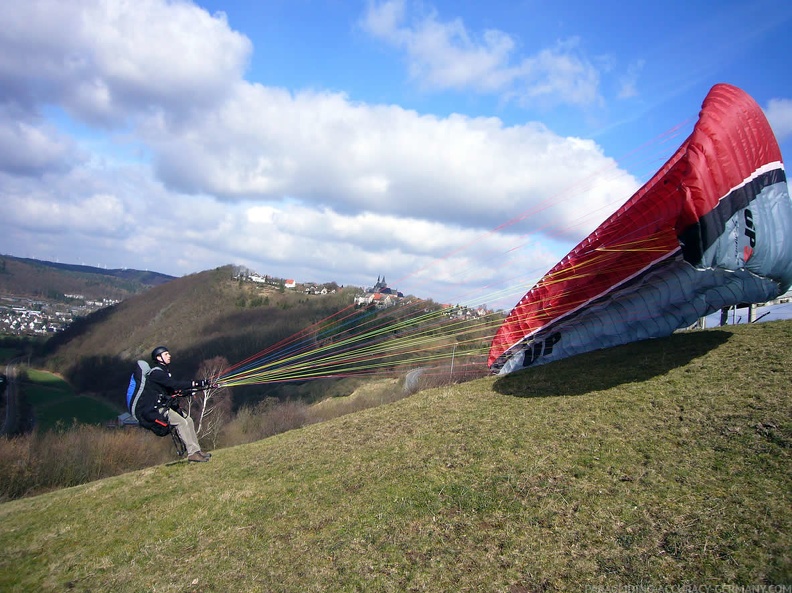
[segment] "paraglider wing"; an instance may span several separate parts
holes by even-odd
[[[742,89],[719,83],[706,96],[698,121],[689,137],[657,173],[621,207],[550,270],[516,305],[493,338],[488,363],[492,371],[502,374],[584,352],[653,337],[663,337],[719,309],[741,303],[767,302],[787,291],[792,283],[792,207],[779,147],[761,108]]]

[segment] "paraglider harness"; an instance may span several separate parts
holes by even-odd
[[[186,417],[179,404],[179,398],[190,396],[198,389],[191,389],[183,390],[171,396],[160,393],[153,408],[141,409],[138,404],[141,396],[146,388],[148,376],[152,369],[146,361],[138,360],[131,377],[127,392],[126,400],[129,411],[141,427],[148,429],[158,436],[163,437],[170,434],[178,455],[182,458],[186,453],[186,446],[179,436],[177,432],[173,430],[166,415],[160,412],[161,408],[166,408]]]

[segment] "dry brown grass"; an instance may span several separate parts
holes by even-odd
[[[11,438],[0,438],[0,501],[34,495],[61,488],[72,486],[173,460],[174,448],[170,437],[160,439],[148,431],[135,428],[113,430],[89,425],[76,425],[64,430],[37,432]]]
[[[287,401],[283,402],[270,398],[253,406],[247,406],[240,409],[234,419],[224,426],[219,441],[225,447],[249,443],[309,425],[327,421],[335,418],[397,401],[407,396],[401,382],[396,379],[384,379],[363,384],[348,396],[332,397],[315,404],[309,404],[299,401]]]

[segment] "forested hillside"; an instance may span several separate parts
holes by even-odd
[[[48,342],[42,362],[48,369],[64,375],[78,391],[89,391],[120,402],[129,376],[131,361],[147,357],[154,346],[165,343],[175,356],[172,366],[175,375],[190,376],[194,374],[202,361],[221,355],[232,363],[242,360],[294,334],[351,304],[357,288],[342,289],[333,294],[315,295],[245,281],[236,277],[231,265],[187,276],[150,289],[85,318]]]
[[[130,295],[142,292],[153,286],[169,282],[174,277],[155,272],[125,269],[104,269],[87,266],[66,264],[0,255],[0,294],[22,297],[53,299],[62,299],[66,295],[73,294],[81,295],[88,299],[100,299],[107,298],[120,300]]]
[[[31,362],[34,366],[58,373],[78,392],[103,398],[124,409],[124,396],[133,361],[147,358],[156,345],[167,345],[175,356],[171,367],[176,376],[195,377],[203,362],[220,357],[232,365],[271,348],[280,355],[285,347],[281,342],[300,336],[299,340],[309,351],[317,337],[317,324],[321,324],[321,345],[325,348],[339,338],[337,334],[354,334],[362,317],[370,324],[378,314],[373,305],[354,306],[358,286],[310,293],[276,283],[256,282],[231,265],[178,278],[131,270],[108,270],[7,257],[0,258],[0,288],[5,287],[13,296],[30,295],[29,300],[68,299],[75,294],[121,301],[74,320],[63,332],[52,334]],[[409,297],[382,314],[387,318],[368,326],[371,335],[361,339],[369,345],[386,342],[425,325],[435,348],[443,349],[448,356],[488,344],[500,317],[487,322],[464,325],[464,339],[458,335],[464,322],[450,315],[432,318],[427,312],[440,310],[440,304]],[[309,381],[288,380],[233,387],[235,406],[269,397],[310,402],[336,395],[347,395],[360,385],[360,379],[313,379]],[[389,361],[401,362],[410,357],[410,353],[377,356],[376,364],[381,366]],[[343,321],[327,319],[343,310]],[[456,363],[457,379],[463,374],[460,362]],[[487,370],[482,359],[481,370]]]

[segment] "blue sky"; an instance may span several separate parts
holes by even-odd
[[[31,0],[0,5],[0,236],[0,253],[100,266],[142,268],[181,276],[229,263],[296,280],[369,286],[383,273],[393,288],[446,302],[486,303],[509,308],[538,278],[651,176],[689,133],[708,89],[724,81],[746,89],[766,112],[786,158],[792,151],[791,3],[785,1],[541,2],[275,0],[258,2],[214,1]]]

